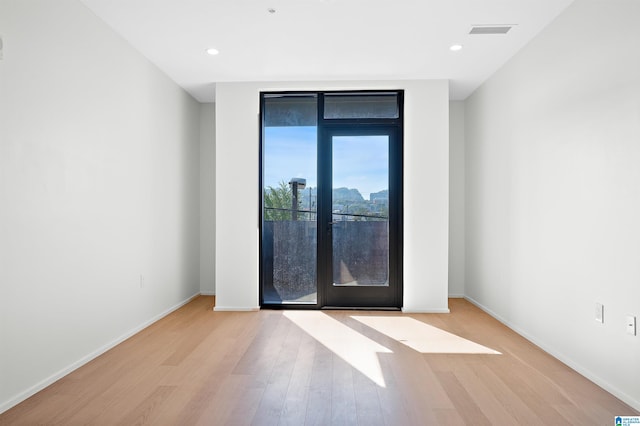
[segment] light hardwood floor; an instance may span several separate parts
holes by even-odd
[[[403,314],[396,312],[354,311],[312,311],[212,312],[213,297],[200,297],[0,416],[0,425],[58,424],[63,425],[132,425],[251,424],[316,425],[349,424],[372,425],[519,425],[611,425],[615,415],[636,415],[640,414],[464,300],[450,299],[451,314]]]

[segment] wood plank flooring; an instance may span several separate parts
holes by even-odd
[[[450,299],[451,314],[402,314],[397,312],[351,311],[301,311],[219,312],[212,311],[214,299],[203,295],[0,416],[0,425],[440,425],[611,425],[615,415],[639,415],[639,413],[462,299]],[[487,353],[467,353],[469,340],[485,347]],[[418,332],[406,336],[400,318]],[[396,327],[376,327],[362,317],[374,318],[377,323]],[[321,332],[326,322],[332,333]]]

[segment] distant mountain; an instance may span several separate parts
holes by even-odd
[[[342,187],[340,188],[334,188],[332,193],[333,203],[345,204],[363,203],[375,199],[388,199],[388,190],[380,191],[376,193],[371,193],[366,201],[358,189]],[[309,205],[309,201],[315,205],[317,198],[317,187],[309,187],[299,191],[298,196],[302,206],[306,209]]]
[[[389,198],[389,194],[388,190],[384,190],[374,193],[370,193],[370,201],[379,200],[388,200]]]
[[[344,187],[340,188],[334,188],[332,193],[334,203],[355,202],[363,202],[364,198],[356,188],[351,189]]]

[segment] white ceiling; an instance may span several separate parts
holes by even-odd
[[[450,99],[465,99],[574,0],[248,0],[81,0],[95,13],[132,45],[199,101],[214,102],[216,82],[243,81],[272,81],[450,79]],[[515,24],[506,35],[468,35],[472,25]],[[205,49],[216,47],[221,53],[216,56],[206,55]],[[460,52],[450,52],[449,47],[457,43],[465,46]]]

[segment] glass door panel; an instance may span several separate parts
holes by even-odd
[[[333,136],[332,141],[332,228],[333,286],[389,286],[389,280],[389,137],[384,135]]]
[[[401,183],[401,150],[396,129],[390,126],[346,126],[335,126],[326,130],[322,146],[328,157],[324,169],[330,174],[325,184],[330,191],[323,200],[322,224],[326,220],[327,244],[321,247],[328,252],[325,274],[321,274],[326,307],[399,307],[401,302],[400,272],[399,267],[401,200],[398,187]]]

